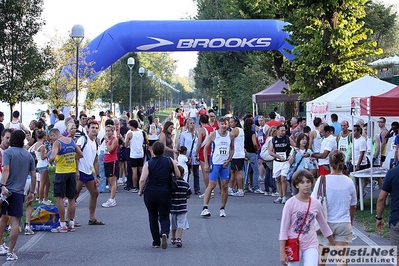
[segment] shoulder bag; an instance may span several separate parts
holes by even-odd
[[[171,177],[171,186],[172,192],[177,190],[178,189],[178,185],[177,180],[175,175],[174,166],[172,160],[173,159],[169,159],[169,163],[171,170],[170,168],[171,174],[170,173]]]
[[[285,252],[287,256],[288,261],[291,262],[299,261],[300,259],[300,247],[299,238],[306,221],[309,211],[311,203],[311,197],[309,197],[309,199],[308,208],[302,224],[298,234],[298,237],[296,238],[289,239],[286,241]]]
[[[316,199],[320,202],[322,206],[323,212],[327,220],[327,203],[326,184],[326,177],[327,176],[323,175],[321,177],[320,175],[320,180],[317,192],[317,197]],[[316,231],[321,229],[320,228],[319,225],[316,219],[315,223],[315,227]]]

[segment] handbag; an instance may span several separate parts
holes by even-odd
[[[267,140],[266,141],[262,147],[261,149],[260,156],[264,161],[273,161],[274,159],[274,157],[270,155],[268,148],[268,145],[271,139]]]
[[[286,176],[286,180],[289,181],[290,181],[294,173],[296,172],[304,157],[302,156],[300,160],[295,166],[291,166]]]
[[[320,202],[322,206],[323,212],[326,218],[327,218],[327,203],[326,184],[326,176],[322,175],[321,177],[320,175],[320,180],[316,199]],[[316,219],[315,223],[315,227],[316,231],[321,229]]]
[[[175,175],[173,163],[171,159],[169,159],[169,163],[171,170],[171,186],[172,192],[177,190],[178,189],[178,185],[177,180]]]
[[[311,197],[309,197],[308,209],[304,218],[304,220],[298,233],[298,237],[296,238],[288,239],[286,242],[285,248],[285,252],[287,256],[288,261],[291,262],[299,261],[300,259],[300,247],[299,238],[306,221],[309,211],[311,203]]]

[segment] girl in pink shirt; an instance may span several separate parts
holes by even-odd
[[[314,177],[308,170],[300,170],[295,172],[292,179],[293,184],[299,191],[297,195],[289,199],[285,204],[282,215],[279,240],[280,240],[280,261],[282,265],[291,265],[289,266],[299,265],[303,260],[303,265],[312,266],[318,266],[318,256],[319,258],[318,247],[319,245],[314,224],[315,220],[319,223],[321,231],[323,234],[329,241],[331,245],[335,245],[335,242],[332,236],[332,232],[328,225],[321,205],[318,200],[312,200],[306,220],[299,237],[300,249],[300,261],[296,262],[289,262],[285,250],[286,240],[293,238],[297,238],[300,229],[303,223],[308,207],[311,189],[314,184]]]

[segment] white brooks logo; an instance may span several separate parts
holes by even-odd
[[[158,41],[159,43],[143,45],[137,47],[138,50],[144,50],[144,51],[163,46],[168,45],[174,44],[174,43],[168,40],[163,39],[154,37],[147,37],[149,38]]]

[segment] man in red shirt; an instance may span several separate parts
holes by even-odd
[[[280,121],[276,121],[276,113],[274,112],[270,112],[269,115],[270,120],[267,122],[266,123],[269,127],[273,127],[271,126],[278,127],[276,126],[280,125]]]

